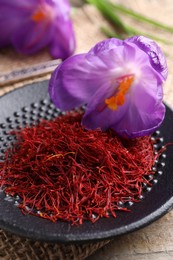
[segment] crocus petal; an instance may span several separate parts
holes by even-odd
[[[23,20],[25,20],[25,17],[29,14],[31,9],[27,6],[29,5],[24,5],[27,3],[21,3],[21,1],[17,0],[17,1],[1,0],[0,3],[1,7],[0,8],[0,34],[1,32],[0,41],[0,47],[2,47],[10,44],[11,42],[11,38],[14,33],[17,29],[22,23]]]
[[[53,36],[49,44],[49,49],[52,56],[56,58],[66,59],[67,57],[71,56],[75,49],[75,39],[73,27],[72,23],[70,19],[70,5],[68,1],[66,0],[61,1],[57,0],[52,1],[52,0],[46,1],[55,9],[57,9],[57,14],[53,25]]]
[[[113,38],[109,39],[107,39],[102,41],[98,43],[88,52],[87,57],[89,60],[89,56],[97,56],[101,55],[106,51],[113,49],[116,47],[121,46],[123,45],[123,41],[119,39]]]
[[[96,48],[96,55],[94,52],[90,55],[86,54],[82,54],[71,57],[64,61],[55,71],[50,81],[49,86],[49,93],[51,98],[55,105],[61,109],[66,110],[72,109],[75,107],[88,103],[93,95],[107,82],[108,87],[116,77],[123,75],[124,69],[120,69],[123,65],[123,61],[122,56],[127,55],[126,59],[128,62],[128,58],[134,55],[134,53],[131,49],[131,47],[124,53],[124,47],[119,45],[119,48],[113,49],[108,49],[104,48],[104,52],[100,52],[97,57],[98,51],[97,53],[98,48]],[[115,63],[118,68],[116,71],[115,67]],[[105,45],[109,48],[108,44]]]
[[[73,33],[72,23],[70,19],[70,5],[68,0],[18,0],[13,1],[7,0],[8,1],[2,0],[0,2],[1,5],[0,10],[0,29],[1,33],[0,42],[0,46],[5,46],[11,44],[18,50],[16,51],[26,54],[31,54],[36,52],[40,50],[46,46],[49,46],[51,54],[54,58],[61,58],[65,59],[73,53],[75,48],[74,31]]]
[[[9,18],[3,17],[0,13],[0,31],[1,35],[0,40],[0,47],[4,47],[5,46],[10,45],[11,41],[11,36],[18,26],[19,24],[19,20],[17,19],[12,18],[14,17],[14,12],[11,17],[10,15],[11,18]]]
[[[49,93],[51,98],[55,105],[61,109],[66,110],[73,109],[74,107],[82,105],[89,102],[91,98],[105,83],[109,86],[115,81],[116,77],[122,76],[124,72],[124,63],[128,63],[129,59],[131,59],[136,55],[134,48],[127,44],[126,44],[125,48],[122,44],[117,48],[112,49],[108,50],[109,46],[106,39],[104,42],[107,47],[107,49],[104,45],[103,52],[98,52],[98,46],[96,49],[96,54],[93,49],[92,53],[76,55],[69,58],[60,65],[55,71],[50,81],[49,86]],[[137,57],[139,63],[148,63],[144,53],[142,57]],[[130,64],[129,68],[126,68],[127,74],[130,73],[132,65]],[[101,42],[101,48],[103,45]]]
[[[86,103],[86,110],[81,123],[88,129],[95,129],[100,128],[104,131],[110,128],[114,129],[117,134],[131,138],[137,137],[150,134],[160,126],[164,118],[165,112],[165,107],[163,103],[163,83],[167,65],[163,62],[164,58],[159,56],[159,51],[156,44],[152,43],[145,48],[136,43],[136,38],[131,38],[123,41],[115,39],[109,39],[99,43],[86,54],[77,55],[69,58],[57,68],[52,76],[49,87],[50,96],[57,107],[61,109],[69,110]],[[155,60],[149,51],[150,47],[152,52],[155,47],[159,60],[157,66]]]
[[[64,17],[60,17],[62,18],[58,18],[54,27],[53,34],[53,36],[49,44],[49,47],[51,55],[56,58],[60,58],[63,59],[63,60],[72,55],[75,49],[75,38],[72,24],[70,20],[64,19]]]
[[[105,81],[105,75],[96,69],[95,68],[93,63],[87,61],[85,54],[76,55],[71,57],[67,59],[60,65],[56,69],[53,74],[49,83],[49,93],[52,100],[56,106],[63,110],[69,110],[86,103],[90,100],[91,97],[97,90]]]
[[[23,24],[24,25],[20,27],[13,36],[12,41],[13,44],[17,51],[26,54],[30,54],[34,53],[43,48],[49,43],[53,32],[51,27],[46,23],[41,23],[35,24],[34,22],[26,20]],[[27,31],[26,29],[27,27]]]
[[[123,47],[123,41],[118,39],[112,38],[111,39],[107,39],[100,42],[95,45],[86,55],[86,59],[91,62],[97,67],[99,66],[99,70],[102,67],[107,69],[114,69],[115,67],[115,63],[117,63],[121,62],[121,54],[120,47]],[[115,52],[117,47],[119,47],[118,49],[119,51],[114,55]]]
[[[84,115],[82,120],[82,124],[87,130],[100,128],[104,131],[110,128],[114,129],[117,134],[121,136],[131,138],[138,137],[151,134],[159,127],[164,118],[165,112],[165,107],[162,102],[156,102],[161,99],[162,93],[162,87],[159,87],[157,92],[155,93],[155,97],[151,90],[146,93],[139,89],[146,89],[145,86],[136,86],[137,91],[134,96],[127,95],[124,105],[120,106],[117,111],[112,111],[105,106],[104,103],[99,103],[100,100],[104,100],[106,94],[110,93],[107,89],[106,93],[100,91],[94,95],[88,104]]]
[[[71,8],[70,4],[68,0],[42,0],[43,2],[45,1],[45,3],[49,4],[49,5],[58,10],[58,14],[62,14],[66,17],[69,18],[70,13],[71,9]],[[34,0],[37,1],[39,0]]]
[[[118,134],[130,138],[138,137],[151,134],[159,127],[164,118],[165,114],[165,107],[162,102],[163,96],[163,90],[162,86],[157,84],[157,78],[154,78],[151,73],[152,70],[148,68],[148,78],[141,82],[137,85],[135,87],[132,91],[130,98],[128,101],[129,106],[121,120],[117,123],[111,126]],[[150,84],[149,89],[145,86]]]
[[[23,1],[19,0],[12,1],[10,0],[0,0],[0,5],[1,3],[2,7],[6,7],[12,9],[10,10],[14,10],[16,7],[22,11],[23,9],[23,11],[28,9],[29,8],[33,8],[38,2],[38,0]]]
[[[131,94],[133,98],[132,101],[139,110],[142,109],[140,108],[144,109],[150,113],[151,113],[152,107],[162,102],[163,98],[163,89],[162,85],[158,84],[157,78],[157,74],[155,72],[152,68],[148,66],[144,66],[142,69],[143,72],[145,76],[141,76],[141,81],[136,84],[137,85],[133,87],[131,91]]]
[[[93,129],[100,128],[104,130],[111,128],[115,130],[117,134],[130,138],[139,137],[145,135],[151,134],[154,130],[158,128],[163,119],[165,114],[165,110],[164,106],[161,102],[163,98],[163,90],[162,86],[157,84],[157,77],[155,77],[156,72],[150,67],[146,66],[143,70],[147,76],[140,81],[137,85],[132,87],[131,94],[126,94],[126,102],[121,106],[119,106],[117,110],[113,111],[107,108],[104,102],[105,99],[113,94],[111,92],[112,88],[111,85],[109,90],[107,85],[103,86],[93,97],[90,101],[87,106],[86,111],[82,120],[82,124],[88,129]],[[145,87],[150,84],[149,88]]]
[[[84,115],[82,120],[82,124],[85,128],[89,130],[94,129],[101,129],[104,131],[111,127],[114,124],[119,122],[126,112],[128,108],[129,104],[129,102],[125,102],[122,106],[118,108],[118,114],[117,111],[113,111],[108,108],[105,103],[105,99],[109,97],[113,94],[111,86],[109,86],[105,83],[93,96],[90,100],[86,108],[86,111]]]
[[[142,50],[146,53],[147,53],[150,59],[151,64],[155,70],[161,74],[163,78],[162,82],[163,81],[166,80],[168,73],[167,63],[164,55],[162,51],[158,45],[152,40],[144,36],[135,36],[128,39],[126,40],[135,44]]]
[[[111,128],[115,130],[115,132],[121,136],[130,138],[134,138],[152,134],[161,124],[164,118],[165,114],[165,106],[161,103],[154,107],[153,111],[149,111],[152,113],[147,113],[144,111],[140,111],[135,105],[134,107],[133,102],[127,111],[127,112],[119,123],[112,126]]]

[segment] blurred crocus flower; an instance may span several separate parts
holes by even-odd
[[[75,48],[75,43],[74,34],[70,17],[70,5],[68,0],[0,0],[0,48],[11,44],[18,52],[26,54],[30,54],[34,53],[47,46],[51,54],[54,58],[60,58],[64,59],[71,55]]]
[[[113,38],[100,42],[87,53],[73,56],[69,58],[56,68],[51,78],[49,86],[49,93],[51,98],[57,107],[63,110],[70,110],[83,104],[87,104],[85,113],[83,117],[82,124],[88,129],[94,129],[101,128],[103,131],[109,128],[114,129],[117,134],[131,138],[148,135],[154,132],[160,125],[164,119],[165,111],[165,107],[162,102],[163,96],[163,90],[162,86],[167,77],[167,67],[165,58],[161,50],[155,42],[143,36],[136,36],[123,41]]]

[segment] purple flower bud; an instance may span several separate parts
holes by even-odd
[[[101,128],[103,131],[109,128],[114,129],[117,134],[131,138],[143,136],[151,134],[159,127],[163,120],[165,115],[165,107],[163,103],[163,89],[162,85],[167,76],[167,67],[165,57],[156,43],[145,37],[141,36],[136,36],[123,41],[116,39],[109,39],[96,44],[88,53],[73,56],[69,58],[56,68],[51,78],[49,86],[49,94],[55,105],[62,110],[69,110],[87,103],[86,110],[81,123],[88,129],[94,129]]]
[[[45,47],[48,46],[51,54],[54,58],[59,58],[64,59],[71,55],[74,51],[75,47],[74,31],[73,33],[72,23],[70,19],[70,6],[68,0],[17,0],[13,1],[9,0],[0,0],[0,30],[1,34],[0,41],[0,47],[8,45],[13,45],[16,50],[21,53],[27,54],[31,54],[36,52]]]

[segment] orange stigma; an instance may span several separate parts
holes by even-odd
[[[118,92],[114,95],[107,99],[105,99],[105,103],[109,109],[113,110],[117,110],[118,108],[118,106],[122,106],[124,104],[125,100],[125,96],[130,88],[134,80],[134,76],[132,75],[128,76],[125,76],[121,81],[118,88]]]
[[[32,16],[32,20],[36,22],[38,22],[44,20],[46,17],[46,15],[44,11],[40,9],[38,9]]]
[[[40,22],[44,20],[52,20],[54,17],[54,11],[52,7],[46,4],[44,5],[42,5],[38,6],[38,7],[32,15],[31,18],[34,22]]]

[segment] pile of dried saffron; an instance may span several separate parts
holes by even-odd
[[[51,121],[45,121],[40,123],[36,126],[28,127],[13,133],[17,136],[17,140],[12,149],[8,149],[6,153],[6,160],[0,163],[1,175],[0,184],[6,193],[12,196],[18,195],[21,198],[20,207],[24,213],[30,213],[54,221],[58,220],[69,221],[73,223],[82,224],[83,220],[87,219],[93,222],[102,217],[116,216],[116,210],[129,210],[125,207],[120,207],[121,204],[129,201],[133,202],[138,201],[142,191],[143,183],[149,183],[146,176],[151,174],[155,159],[152,143],[150,137],[139,138],[134,140],[127,140],[117,137],[113,131],[102,132],[98,130],[88,131],[81,127],[81,114],[75,113],[71,113]]]

